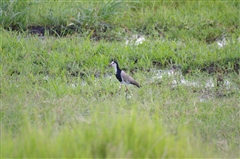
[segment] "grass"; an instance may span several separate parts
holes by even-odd
[[[40,72],[46,75],[70,74],[83,72],[104,72],[110,60],[114,58],[118,59],[120,63],[125,62],[127,67],[131,69],[135,67],[146,69],[151,68],[154,61],[158,61],[160,67],[167,66],[174,64],[178,64],[183,67],[183,71],[194,70],[215,64],[222,70],[234,71],[234,64],[239,64],[239,57],[238,53],[239,49],[239,42],[232,42],[232,44],[221,49],[218,48],[217,44],[213,44],[207,47],[205,43],[200,43],[196,41],[186,42],[181,44],[177,41],[173,41],[169,40],[165,41],[157,40],[148,40],[138,46],[126,46],[124,42],[107,42],[103,41],[95,42],[91,42],[89,39],[85,40],[72,36],[64,38],[64,40],[52,37],[47,37],[43,40],[40,40],[36,37],[30,37],[26,38],[20,35],[19,38],[11,39],[11,37],[19,35],[15,33],[10,33],[3,31],[3,38],[6,37],[3,42],[4,49],[8,54],[2,57],[12,59],[11,64],[6,65],[9,75],[13,72],[20,72],[21,67],[29,73],[35,74]],[[28,67],[30,64],[32,67],[30,71]],[[24,62],[18,63],[24,59]],[[27,72],[21,72],[25,74]]]
[[[174,1],[168,2],[162,1],[108,2],[88,2],[69,3],[57,0],[52,7],[50,3],[17,1],[4,1],[2,7],[0,40],[2,38],[0,51],[1,85],[0,89],[1,103],[1,158],[21,157],[66,157],[111,158],[115,157],[130,158],[176,158],[203,157],[214,158],[219,157],[228,158],[239,157],[240,136],[239,107],[240,85],[239,66],[239,32],[237,28],[239,20],[237,10],[239,3],[235,1],[219,1],[213,2],[191,1]],[[126,94],[123,89],[118,93],[119,84],[113,75],[113,71],[108,65],[111,59],[117,59],[122,68],[136,79],[141,84],[143,88],[129,87],[130,93]],[[187,85],[182,84],[178,75],[171,76],[163,75],[162,79],[156,79],[152,69],[169,69],[173,64],[181,66],[184,73],[184,79],[199,84]],[[51,29],[62,36],[53,36],[50,32],[41,37],[28,34],[27,29],[31,26],[43,26]],[[146,40],[141,45],[126,45],[124,39],[130,37],[135,34],[145,35]],[[227,38],[227,45],[220,49],[215,41]],[[223,76],[224,85],[216,87],[219,76]],[[215,87],[208,87],[210,78],[213,82]],[[178,84],[172,85],[176,78]],[[69,23],[74,28],[69,29]]]
[[[227,98],[216,98],[203,102],[199,101],[199,93],[192,93],[194,88],[180,86],[176,89],[171,89],[169,79],[165,79],[161,85],[144,85],[142,89],[130,87],[132,97],[129,99],[125,97],[124,92],[116,93],[118,85],[115,81],[110,81],[104,78],[96,79],[93,84],[89,79],[87,86],[80,86],[81,80],[78,78],[67,83],[57,77],[50,79],[43,83],[31,84],[29,79],[20,75],[17,83],[15,78],[2,81],[3,86],[2,101],[2,144],[5,145],[2,149],[2,157],[84,157],[161,157],[165,158],[170,157],[224,157],[234,157],[238,156],[239,136],[239,124],[238,115],[239,103],[238,99],[239,93]],[[138,80],[143,83],[145,76],[138,73]],[[80,84],[76,87],[71,86],[75,83]],[[21,144],[24,149],[19,148]]]
[[[52,132],[52,128],[44,126],[45,128],[41,128],[25,127],[21,134],[21,138],[16,138],[12,140],[11,134],[4,136],[6,139],[3,144],[7,144],[6,149],[11,150],[12,154],[11,157],[18,157],[19,155],[23,157],[63,157],[61,156],[70,157],[99,157],[103,158],[114,157],[137,157],[141,156],[148,157],[156,157],[160,156],[164,158],[171,157],[177,157],[202,156],[202,152],[198,149],[194,152],[191,144],[195,144],[195,147],[199,146],[199,142],[194,136],[190,136],[183,127],[178,130],[178,135],[173,135],[166,132],[158,120],[151,121],[149,118],[138,122],[136,122],[136,116],[133,114],[125,116],[125,120],[122,119],[123,115],[117,116],[119,115],[114,114],[112,120],[106,119],[99,121],[99,116],[97,117],[89,123],[85,123],[84,121],[76,126],[72,126],[69,128],[65,128],[59,132]],[[19,149],[15,142],[24,145]],[[3,157],[10,155],[4,153]],[[187,154],[185,152],[187,151],[192,153]],[[154,124],[155,122],[159,122],[159,124]],[[187,142],[187,148],[185,146]],[[45,145],[47,146],[40,146]]]
[[[212,1],[208,2],[194,1],[174,1],[170,2],[160,1],[153,1],[149,2],[140,0],[131,2],[123,1],[114,2],[110,1],[85,3],[85,1],[74,2],[68,1],[66,2],[60,1],[44,3],[35,1],[4,1],[2,7],[1,18],[0,20],[3,27],[7,29],[21,29],[25,30],[32,26],[40,26],[48,28],[58,35],[63,35],[72,34],[77,31],[85,36],[94,30],[97,37],[99,36],[111,40],[121,39],[121,35],[137,32],[138,33],[155,37],[166,37],[172,39],[196,39],[202,41],[206,41],[211,43],[215,39],[224,36],[230,37],[233,34],[239,35],[239,31],[237,27],[239,23],[238,13],[239,1]],[[101,33],[107,31],[107,35]]]

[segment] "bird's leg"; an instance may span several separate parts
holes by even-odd
[[[129,91],[126,85],[125,84],[126,90],[127,93]]]
[[[121,90],[122,86],[122,84],[120,84],[120,88],[119,88],[118,92]]]

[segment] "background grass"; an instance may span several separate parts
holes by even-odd
[[[3,1],[1,7],[1,52],[0,56],[1,84],[0,94],[1,98],[1,158],[18,157],[100,157],[104,158],[119,157],[131,158],[138,157],[155,157],[160,158],[179,157],[239,157],[240,136],[239,109],[240,84],[239,67],[239,34],[238,1],[170,1],[139,1],[129,2],[125,1],[113,2],[108,1],[100,2],[69,2],[58,1],[45,3],[34,1]],[[117,59],[122,67],[143,86],[139,89],[130,86],[130,93],[125,94],[123,90],[118,93],[119,84],[113,75],[113,70],[107,66],[111,59]],[[170,76],[165,75],[160,79],[155,79],[156,75],[152,70],[170,68],[173,64],[181,66],[187,80],[199,85],[183,85],[178,75]],[[144,35],[146,41],[138,45],[126,45],[125,40],[135,34]],[[40,37],[36,35],[28,34],[32,26],[40,26],[46,28],[44,36]],[[227,45],[220,48],[215,41],[227,38]],[[219,74],[223,76],[223,85],[216,87]],[[215,87],[208,87],[208,82],[211,78]],[[178,84],[173,84],[176,79]]]
[[[141,0],[132,2],[124,1],[112,2],[114,1],[97,1],[93,2],[79,1],[58,1],[45,3],[37,1],[18,1],[2,1],[1,23],[4,28],[21,29],[25,30],[32,26],[40,26],[49,28],[55,33],[61,35],[65,35],[76,31],[84,35],[94,30],[98,36],[106,38],[106,39],[115,40],[122,37],[118,35],[128,34],[132,32],[137,32],[146,35],[150,35],[154,37],[165,37],[173,39],[196,39],[202,41],[212,42],[215,39],[224,36],[230,37],[233,33],[239,36],[239,31],[238,27],[239,23],[238,13],[239,5],[239,1],[211,1],[207,2],[203,1],[173,1],[169,2],[165,1],[145,1]],[[102,34],[102,32],[107,32],[107,34]]]
[[[43,40],[36,37],[30,37],[26,38],[16,33],[9,33],[3,30],[2,34],[3,40],[2,42],[4,50],[7,54],[2,58],[5,60],[12,59],[11,64],[4,66],[9,67],[4,69],[10,74],[13,72],[20,72],[21,67],[26,68],[25,70],[31,69],[31,71],[27,71],[27,73],[41,73],[46,75],[73,74],[101,72],[102,73],[106,71],[106,67],[111,59],[118,59],[120,63],[125,62],[125,67],[132,69],[135,67],[146,70],[152,67],[157,60],[158,66],[163,67],[170,66],[173,64],[181,65],[184,72],[191,70],[197,70],[215,64],[223,73],[226,69],[228,72],[237,71],[239,68],[239,41],[234,41],[224,48],[219,49],[217,44],[208,45],[194,41],[182,43],[178,41],[166,40],[168,41],[156,40],[147,40],[142,44],[138,46],[131,45],[127,46],[124,42],[107,42],[105,41],[93,42],[88,39],[84,40],[80,38],[72,36],[61,39],[52,37],[47,37]],[[10,38],[14,36],[18,36],[18,38]],[[27,68],[30,64],[33,68]]]

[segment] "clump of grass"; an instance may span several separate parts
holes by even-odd
[[[32,2],[30,3],[26,2],[10,1],[8,2],[3,2],[2,11],[2,17],[1,21],[4,28],[11,28],[14,30],[24,29],[23,30],[29,29],[33,26],[40,26],[46,29],[52,34],[62,35],[73,34],[74,32],[78,32],[82,33],[87,32],[91,32],[91,30],[96,30],[100,32],[105,32],[108,28],[113,27],[113,23],[109,22],[117,19],[112,17],[120,13],[122,1],[116,2],[110,2],[98,3],[72,2],[74,3],[57,1],[55,2],[44,2],[46,3],[38,2]]]
[[[31,3],[23,1],[20,1],[15,0],[11,1],[7,1],[1,2],[1,6],[0,19],[1,24],[4,28],[11,29],[11,28],[16,29],[26,29],[26,28],[28,21],[28,9],[31,5]]]
[[[173,157],[208,157],[213,152],[207,151],[207,146],[203,147],[198,137],[194,136],[188,128],[184,127],[178,129],[176,134],[169,133],[162,124],[159,118],[150,119],[145,113],[139,118],[134,109],[131,112],[124,115],[119,114],[107,117],[96,113],[89,123],[83,121],[73,126],[64,125],[58,132],[50,123],[46,122],[39,125],[36,124],[32,125],[26,120],[19,133],[15,134],[10,133],[4,130],[2,136],[3,138],[2,143],[5,147],[2,147],[2,157],[72,157],[99,157],[103,158],[114,157],[128,157],[132,158],[139,157],[145,157],[149,158],[156,157],[166,158]],[[109,113],[113,113],[111,111],[105,110]]]
[[[88,8],[79,7],[77,17],[73,18],[73,25],[76,25],[81,27],[79,28],[88,29],[95,29],[99,28],[98,31],[103,31],[110,27],[111,25],[112,24],[108,24],[111,17],[116,16],[120,13],[121,7],[122,2],[118,1],[120,2],[108,1],[110,2],[98,3],[98,5],[94,4],[95,5]]]

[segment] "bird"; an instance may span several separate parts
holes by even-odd
[[[113,67],[115,71],[115,75],[119,82],[121,82],[121,84],[125,84],[126,90],[127,92],[128,90],[128,89],[126,85],[129,84],[135,85],[136,87],[140,88],[141,86],[129,75],[122,70],[120,68],[117,61],[113,60],[110,64],[111,65],[108,65]],[[121,85],[119,90],[121,89],[122,85]]]

